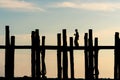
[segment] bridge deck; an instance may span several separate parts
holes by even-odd
[[[33,47],[29,45],[17,45],[13,48],[18,49],[31,49]],[[63,46],[61,46],[61,47],[48,45],[44,47],[45,49],[50,50],[57,50],[59,48],[63,48]],[[101,49],[115,49],[115,46],[99,46],[96,48]],[[84,50],[86,48],[84,46],[80,46],[76,47],[74,45],[72,49],[75,50]],[[6,47],[4,45],[0,45],[0,49],[5,49]],[[67,46],[68,49],[70,49],[70,46]],[[40,48],[42,47],[41,45]],[[94,46],[93,48],[95,48]]]

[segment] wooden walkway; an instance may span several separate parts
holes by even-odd
[[[15,44],[14,49],[32,49],[32,46],[28,45],[16,45]],[[98,46],[97,49],[102,50],[106,49],[104,50],[109,49],[107,50],[111,49],[109,50],[113,49],[114,51],[115,47],[116,46]],[[56,46],[50,45],[46,45],[44,48],[48,50],[56,50],[60,47]],[[84,50],[85,48],[85,46],[79,46],[77,47],[73,46],[73,49],[76,50]],[[2,45],[0,45],[0,49],[6,49],[6,46]],[[67,46],[67,50],[70,50],[70,46]],[[43,46],[39,46],[40,50],[42,47]],[[61,50],[63,47],[64,46],[60,46]],[[96,49],[96,47],[93,47],[93,49]]]
[[[99,71],[98,66],[99,50],[114,50],[114,79],[120,79],[120,41],[119,34],[117,31],[115,34],[115,45],[113,46],[102,46],[98,45],[98,37],[93,38],[93,34],[92,29],[89,29],[88,33],[85,33],[84,38],[84,46],[74,46],[74,39],[73,37],[69,37],[69,43],[67,42],[67,33],[66,29],[63,29],[62,32],[57,34],[57,45],[46,45],[45,42],[45,36],[40,37],[39,35],[39,31],[37,28],[36,30],[31,32],[31,45],[15,45],[15,36],[10,36],[10,33],[9,26],[6,26],[5,29],[5,45],[0,45],[0,49],[5,49],[5,78],[0,78],[1,80],[8,79],[13,79],[20,80],[25,79],[29,80],[36,79],[46,79],[46,63],[45,60],[46,50],[55,50],[57,51],[56,56],[57,54],[57,78],[47,78],[49,80],[62,80],[60,79],[67,80],[83,80],[81,79],[75,79],[74,70],[74,50],[84,50],[85,64],[85,79],[88,80],[104,80],[99,78]],[[31,78],[26,77],[20,78],[14,78],[14,61],[15,49],[30,49],[31,51]],[[68,51],[70,54],[70,78],[68,78]],[[111,79],[107,79],[105,80],[109,80]],[[61,55],[62,53],[63,55],[63,56]],[[70,45],[69,47],[68,44]],[[40,64],[41,62],[41,66]],[[62,66],[62,70],[61,68]]]

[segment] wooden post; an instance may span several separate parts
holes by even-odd
[[[40,75],[40,42],[39,31],[40,30],[36,29],[35,34],[35,41],[36,45],[35,43],[36,48],[35,46],[36,50],[36,77],[38,78],[42,77]]]
[[[89,56],[88,53],[89,55],[88,50],[88,33],[85,33],[84,39],[85,51],[84,49],[85,57],[85,79],[88,80],[88,71],[89,73],[88,69],[89,71],[89,66],[88,61],[89,57],[88,59]]]
[[[61,69],[61,34],[59,34],[61,33],[57,34],[57,47],[58,45],[57,53],[57,73],[58,71],[57,75],[59,80],[61,80],[62,76],[61,72],[62,74]]]
[[[11,36],[11,42],[10,55],[10,62],[9,60],[10,66],[10,75],[13,79],[14,75],[14,54],[15,50],[14,52],[15,40],[15,36]]]
[[[117,76],[118,74],[118,79],[120,79],[120,39],[119,37],[118,44],[118,55],[117,59],[118,65],[118,73]]]
[[[98,80],[99,71],[98,68],[98,38],[95,38],[95,52],[94,56],[95,54],[94,58],[96,59],[94,59],[95,65],[95,80]]]
[[[36,70],[35,67],[35,63],[36,65],[35,60],[35,37],[34,39],[35,35],[34,37],[35,33],[36,32],[32,31],[31,36],[32,49],[31,50],[31,73],[33,80],[35,77]]]
[[[90,29],[89,32],[89,79],[92,80],[94,79],[93,68],[94,70],[93,65],[93,46],[92,33],[92,29]]]
[[[71,72],[71,79],[74,79],[74,61],[73,48],[73,37],[70,37],[70,60]]]
[[[43,79],[46,78],[45,73],[46,75],[46,71],[45,58],[45,36],[42,36],[42,53],[41,51],[42,55],[42,77]]]
[[[117,31],[115,34],[115,48],[114,53],[115,51],[114,56],[114,79],[116,80],[120,79],[120,75],[119,68],[120,70],[119,65],[120,67],[119,61],[119,57],[120,59],[119,54],[120,53],[119,50],[120,43],[119,40],[120,42],[119,37],[119,33]]]
[[[10,70],[10,66],[9,68],[10,63],[9,65],[10,57],[10,53],[9,55],[10,51],[10,37],[9,30],[9,26],[4,27],[6,28],[6,32],[5,41],[6,39],[5,44],[6,47],[5,52],[5,77],[8,78],[10,77],[10,72],[9,74]]]
[[[67,42],[66,29],[63,29],[63,79],[66,80],[68,79],[68,62],[67,49]]]

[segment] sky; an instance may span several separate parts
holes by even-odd
[[[56,45],[56,41],[57,33],[63,32],[62,31],[62,29],[67,29],[67,37],[71,37],[70,36],[74,37],[74,29],[78,29],[80,35],[79,44],[82,45],[84,44],[84,33],[89,31],[87,30],[89,29],[93,29],[94,35],[94,37],[98,37],[99,41],[99,45],[114,45],[114,38],[115,32],[119,32],[120,30],[120,22],[119,24],[120,16],[120,1],[118,0],[0,0],[0,44],[4,44],[5,43],[4,39],[5,31],[5,26],[8,25],[10,26],[11,35],[15,35],[16,37],[16,45],[21,45],[25,44],[26,45],[31,44],[30,36],[32,30],[39,29],[40,35],[41,36],[46,36],[46,44],[49,45]],[[114,51],[112,50],[100,50],[99,53],[99,63],[100,77],[106,78],[111,77],[109,78],[113,78],[114,60]],[[16,53],[19,53],[15,55],[15,76],[22,76],[26,75],[30,76],[30,54],[30,50],[16,50]],[[78,77],[84,77],[84,51],[75,51],[75,71],[75,76]],[[56,75],[56,70],[51,75],[51,73],[56,67],[56,51],[47,51],[47,53],[55,53],[53,54],[47,54],[46,57],[46,64],[50,67],[47,67],[47,76],[50,77],[55,77]],[[0,73],[1,71],[0,76],[4,76],[4,54],[0,54],[1,55],[0,62]],[[0,53],[4,53],[4,50],[1,50]],[[25,54],[20,54],[22,53],[27,53]]]

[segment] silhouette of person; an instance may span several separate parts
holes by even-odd
[[[79,34],[77,29],[75,29],[75,34],[74,35],[75,37],[74,42],[75,46],[79,46],[78,39],[79,41]]]

